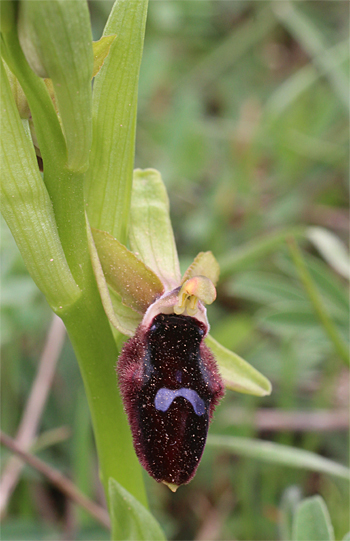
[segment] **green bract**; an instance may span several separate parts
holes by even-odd
[[[108,232],[122,243],[126,243],[132,183],[136,121],[138,80],[147,11],[147,0],[138,0],[133,2],[121,1],[115,2],[104,30],[103,36],[116,36],[111,46],[110,51],[100,71],[95,77],[92,108],[93,130],[90,165],[85,182],[85,193],[87,204],[87,214],[92,227]]]
[[[87,3],[83,0],[72,0],[68,1],[60,0],[37,0],[33,2],[21,2],[19,7],[18,20],[18,30],[20,42],[28,62],[32,68],[39,76],[44,78],[49,77],[52,81],[57,104],[67,145],[68,157],[68,168],[75,170],[86,170],[89,163],[89,155],[91,144],[91,81],[93,70],[93,53],[90,20]]]
[[[44,293],[53,309],[58,313],[63,309],[72,304],[79,298],[81,292],[74,280],[68,265],[60,242],[51,202],[38,170],[35,154],[28,135],[28,127],[26,121],[21,122],[6,75],[2,62],[0,60],[1,78],[1,154],[0,158],[2,167],[1,192],[1,210],[16,240],[28,269],[37,285]],[[23,128],[27,127],[27,134]],[[33,224],[33,228],[26,225]]]

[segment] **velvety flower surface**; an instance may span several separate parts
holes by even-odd
[[[207,330],[203,324],[193,317],[173,314],[158,314],[147,328],[141,323],[134,336],[124,346],[117,367],[121,392],[132,431],[135,449],[141,463],[152,477],[159,481],[178,486],[191,480],[197,468],[205,446],[209,424],[216,406],[224,393],[224,386],[212,353],[203,340]]]

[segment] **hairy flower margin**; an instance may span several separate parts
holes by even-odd
[[[211,252],[200,252],[181,278],[178,258],[169,213],[169,204],[165,188],[159,172],[153,169],[134,171],[129,238],[131,250],[129,250],[107,232],[94,229],[90,230],[90,253],[97,282],[106,314],[114,327],[121,333],[132,337],[124,347],[118,363],[118,373],[122,396],[132,431],[135,450],[141,463],[157,481],[162,481],[174,490],[181,484],[191,480],[198,466],[204,447],[209,423],[215,408],[223,394],[223,381],[227,388],[245,393],[263,396],[271,393],[271,386],[268,380],[242,359],[219,344],[209,334],[209,325],[205,306],[216,299],[216,287],[219,277],[219,265]],[[187,432],[180,439],[178,420],[183,416],[183,425],[195,427],[203,421],[203,426],[197,437],[197,446],[188,442],[195,437]],[[150,442],[159,436],[164,440],[157,452]],[[187,374],[192,370],[193,374],[185,383],[175,380],[183,373]],[[184,397],[183,406],[171,404],[176,396]],[[168,444],[179,448],[169,460]],[[207,393],[205,405],[196,390]],[[150,385],[150,372],[159,374]],[[183,461],[183,449],[188,449],[185,454],[193,460]],[[148,429],[144,428],[151,416],[153,420]],[[182,349],[192,352],[185,359]],[[145,389],[151,385],[152,391],[146,393]],[[199,381],[204,371],[206,375],[203,381]],[[184,348],[179,345],[183,336]],[[146,417],[141,415],[142,411],[148,412]],[[169,373],[169,363],[174,367]]]

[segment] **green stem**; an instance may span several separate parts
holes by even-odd
[[[121,484],[143,504],[147,506],[147,501],[140,467],[133,449],[130,431],[123,409],[118,389],[115,368],[118,352],[110,327],[102,306],[96,286],[94,284],[88,295],[85,293],[79,301],[62,316],[78,359],[86,391],[92,418],[100,465],[101,479],[108,499],[108,481],[111,476]]]
[[[58,231],[68,264],[74,278],[81,289],[89,288],[90,284],[95,281],[92,269],[89,252],[87,236],[87,228],[84,207],[84,174],[74,173],[63,168],[56,176],[56,180],[60,185],[59,189],[61,197],[54,202],[54,209],[57,226]]]
[[[108,498],[108,478],[113,477],[138,499],[142,504],[147,505],[140,467],[133,449],[131,435],[118,389],[115,371],[115,367],[119,353],[107,318],[103,308],[93,272],[89,252],[84,209],[83,186],[83,175],[65,171],[61,173],[62,181],[61,194],[66,204],[66,210],[62,204],[58,209],[69,216],[69,223],[61,233],[61,238],[72,273],[83,292],[82,298],[61,317],[65,323],[80,366],[91,413],[101,470],[101,478]],[[57,214],[59,224],[64,215]]]
[[[300,278],[308,295],[316,315],[320,321],[326,333],[333,344],[336,351],[341,359],[349,366],[350,362],[349,349],[339,333],[338,330],[329,316],[320,296],[308,271],[301,254],[295,239],[292,238],[288,240],[289,249]]]

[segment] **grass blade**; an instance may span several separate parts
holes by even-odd
[[[300,278],[308,295],[316,315],[320,321],[326,333],[333,344],[336,351],[341,359],[348,365],[350,365],[350,359],[349,348],[342,338],[333,322],[330,318],[321,298],[303,260],[301,253],[294,239],[289,242],[289,246],[292,257]]]
[[[293,228],[288,228],[269,234],[264,237],[257,239],[237,248],[228,255],[219,259],[220,271],[220,277],[221,279],[229,277],[232,274],[245,268],[259,259],[271,253],[285,243],[288,237],[293,236],[297,238],[304,237],[306,228],[302,227],[295,227]]]
[[[236,454],[267,462],[295,468],[311,470],[332,475],[350,482],[350,469],[342,465],[309,451],[271,442],[254,439],[237,437],[212,435],[208,437],[207,444],[212,447],[218,447],[222,449],[228,450]]]
[[[334,90],[347,109],[349,109],[349,85],[345,75],[334,61],[333,55],[329,54],[328,50],[323,44],[321,35],[318,30],[305,15],[300,10],[295,8],[290,1],[285,1],[272,4],[273,10],[282,23],[310,56],[316,67],[326,74]]]

